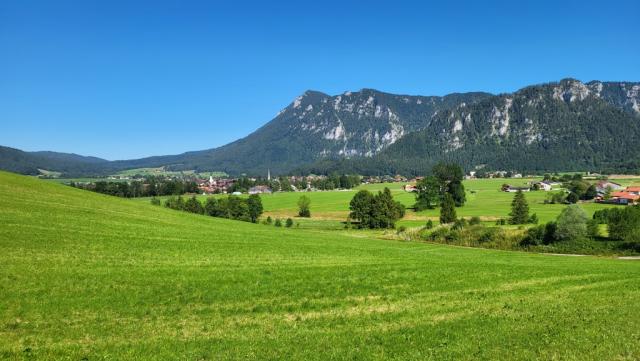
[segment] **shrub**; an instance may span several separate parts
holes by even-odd
[[[547,195],[548,198],[545,201],[545,203],[549,204],[561,204],[565,202],[565,200],[566,196],[564,192],[554,192]]]
[[[623,210],[619,208],[608,208],[604,209],[598,210],[594,212],[593,219],[597,221],[600,224],[608,224],[611,217],[618,217],[620,212],[624,211]]]
[[[579,195],[573,192],[572,192],[567,195],[566,200],[569,203],[573,204],[577,203],[580,198]]]
[[[176,197],[174,196],[170,196],[165,202],[165,207],[176,210],[183,210],[184,208],[184,201],[182,197],[180,196]]]
[[[608,218],[608,222],[609,238],[628,241],[640,240],[640,207],[636,206],[631,207],[625,207],[624,209],[609,213]]]
[[[271,216],[268,216],[265,222],[267,223],[265,224],[271,225],[273,222],[273,220]]]
[[[537,216],[537,214],[533,213],[535,214],[532,214],[529,218],[528,222],[532,224],[536,224],[540,221],[539,220]]]
[[[442,227],[441,228],[435,229],[433,232],[429,233],[421,233],[421,237],[426,240],[432,241],[436,241],[444,238],[446,234],[450,231],[446,228]]]
[[[430,218],[426,223],[425,228],[428,229],[432,229],[434,226],[433,222]]]
[[[564,209],[563,209],[557,220],[557,228],[555,234],[557,239],[562,240],[575,240],[583,238],[587,235],[587,224],[588,218],[584,210],[577,205],[570,205]]]
[[[455,220],[455,221],[452,227],[453,230],[458,230],[462,229],[467,226],[467,221],[463,218],[462,218]]]
[[[291,228],[293,225],[293,220],[291,218],[287,218],[286,223],[285,221],[285,225],[287,228]]]
[[[184,205],[184,211],[197,214],[204,214],[204,208],[201,203],[197,199],[195,196],[193,196],[187,200]]]
[[[404,226],[400,226],[399,228],[398,226],[397,233],[398,234],[402,233],[406,231],[406,227]]]
[[[511,236],[503,229],[494,227],[486,227],[482,225],[474,225],[459,229],[442,227],[435,230],[429,234],[425,232],[421,233],[422,238],[430,241],[467,246],[479,246],[491,248],[509,249],[513,249],[516,239]]]
[[[249,211],[248,200],[230,194],[227,198],[220,201],[220,207],[223,211],[223,216],[227,218],[238,220],[246,221],[250,221],[251,217]]]
[[[597,220],[596,219],[592,219],[587,222],[587,232],[588,236],[592,238],[596,238],[600,236],[599,228],[599,224]]]
[[[275,227],[282,227],[282,223],[280,219],[278,218],[276,218],[275,223],[274,222]]]
[[[556,233],[557,227],[557,223],[555,222],[549,222],[543,227],[545,227],[545,231],[543,239],[543,244],[548,245],[556,241],[557,240]]]
[[[151,204],[154,205],[158,206],[162,204],[161,203],[160,199],[159,199],[154,196],[154,197],[151,198]]]
[[[481,224],[481,222],[480,217],[476,216],[472,217],[471,218],[469,221],[469,225],[477,225]]]
[[[484,243],[488,242],[493,241],[495,237],[501,230],[497,228],[478,227],[477,230],[478,235],[477,240],[478,243]]]
[[[546,225],[542,225],[534,227],[528,229],[524,237],[520,242],[520,246],[531,246],[543,244],[545,236],[546,230]]]
[[[213,197],[209,197],[205,202],[204,211],[205,214],[209,216],[216,217],[221,217],[224,215],[223,214],[218,204],[218,203],[217,199]]]
[[[636,253],[640,253],[640,242],[624,242],[618,246],[619,249],[625,251],[631,251]]]
[[[304,195],[299,198],[297,203],[299,208],[298,215],[300,217],[311,217],[310,209],[310,205],[311,201],[309,197],[305,195]]]

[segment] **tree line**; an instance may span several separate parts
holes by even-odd
[[[186,200],[180,196],[173,196],[168,198],[163,205],[167,208],[216,217],[257,223],[263,212],[263,207],[260,195],[251,195],[247,198],[243,198],[233,195],[223,198],[208,197],[203,205],[194,195]],[[152,198],[151,203],[157,205],[163,204],[158,198]]]
[[[72,182],[68,185],[78,188],[104,194],[126,198],[180,195],[187,193],[198,193],[198,186],[196,182],[192,180],[178,180],[154,177],[150,177],[142,181],[119,182],[111,181],[101,181],[85,183],[77,182]]]

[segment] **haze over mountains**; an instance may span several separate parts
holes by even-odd
[[[483,165],[486,169],[510,169],[522,171],[633,169],[640,167],[640,83],[592,81],[586,84],[574,79],[565,79],[561,82],[530,86],[512,93],[496,95],[481,92],[452,94],[441,97],[396,95],[368,89],[332,96],[316,91],[308,91],[298,97],[272,120],[246,137],[218,148],[175,155],[120,161],[107,161],[102,159],[54,152],[25,152],[0,146],[0,169],[27,174],[37,174],[39,169],[62,172],[67,175],[102,175],[125,169],[163,166],[173,170],[222,171],[234,175],[243,173],[255,175],[265,174],[268,168],[275,174],[294,172],[356,172],[366,174],[422,174],[439,160],[455,160],[469,170]]]

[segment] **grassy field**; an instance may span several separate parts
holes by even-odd
[[[467,191],[467,202],[465,206],[457,209],[458,216],[467,217],[478,216],[487,221],[495,220],[499,218],[507,218],[510,212],[510,205],[515,193],[508,193],[500,191],[501,186],[504,182],[514,185],[524,185],[534,179],[476,179],[463,182]],[[355,190],[339,191],[309,192],[305,194],[311,198],[312,217],[317,220],[343,221],[348,217],[349,202],[358,189],[367,189],[374,192],[381,190],[385,187],[389,187],[395,198],[400,201],[408,207],[412,207],[415,202],[415,194],[405,192],[402,188],[405,183],[388,183],[384,184],[368,184],[362,185]],[[266,214],[275,217],[295,217],[297,213],[297,200],[303,194],[295,192],[281,192],[268,195],[261,195]],[[530,207],[530,213],[536,213],[541,222],[547,222],[555,219],[566,205],[543,204],[549,192],[538,191],[525,193]],[[427,219],[437,220],[439,215],[439,209],[434,209],[421,212],[408,211],[404,219],[398,224],[407,226],[424,225]],[[590,216],[595,210],[613,206],[588,202],[581,205]],[[132,201],[143,202],[149,202],[149,198],[140,198]],[[198,196],[203,201],[208,196]],[[631,184],[629,180],[620,183]]]
[[[277,228],[184,213],[137,202],[100,195],[49,182],[0,172],[0,359],[143,359],[147,360],[186,359],[287,359],[520,360],[543,359],[584,360],[635,360],[640,358],[640,262],[590,257],[567,257],[474,249],[384,240],[344,233]]]

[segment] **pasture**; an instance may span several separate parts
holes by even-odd
[[[115,198],[18,175],[0,173],[0,359],[134,359],[155,360],[178,359],[218,360],[231,359],[281,360],[372,359],[433,360],[560,359],[571,360],[640,359],[640,312],[640,262],[592,257],[566,257],[382,240],[361,235],[300,229],[284,229],[179,212],[141,202]],[[351,193],[315,193],[331,202],[326,211],[335,211]],[[276,195],[268,207],[289,203]],[[320,208],[322,198],[314,198]]]
[[[312,218],[318,221],[345,221],[348,215],[350,201],[358,189],[365,189],[376,192],[388,186],[395,198],[407,207],[412,207],[415,202],[415,194],[406,192],[401,188],[407,183],[386,183],[382,184],[364,184],[353,190],[321,191],[313,192],[279,192],[261,195],[265,211],[265,216],[285,218],[297,216],[297,201],[303,193],[311,198],[311,206]],[[465,217],[477,216],[486,221],[494,221],[499,218],[508,218],[514,193],[501,192],[500,188],[503,183],[508,183],[512,185],[525,185],[534,179],[521,178],[523,179],[477,179],[464,181],[466,191],[467,203],[462,207],[456,209],[458,216]],[[540,191],[526,192],[526,198],[529,204],[531,214],[536,213],[541,222],[547,222],[555,219],[566,205],[559,204],[543,204],[550,192]],[[408,210],[406,216],[399,224],[409,226],[423,225],[428,218],[437,221],[439,213],[438,208],[419,212]],[[613,206],[587,202],[580,204],[590,216],[595,210]],[[615,180],[624,185],[633,184],[635,180],[626,180]],[[137,202],[149,202],[149,198],[140,198],[131,200]],[[199,199],[203,201],[208,197],[200,195]],[[225,195],[215,195],[220,198]]]

